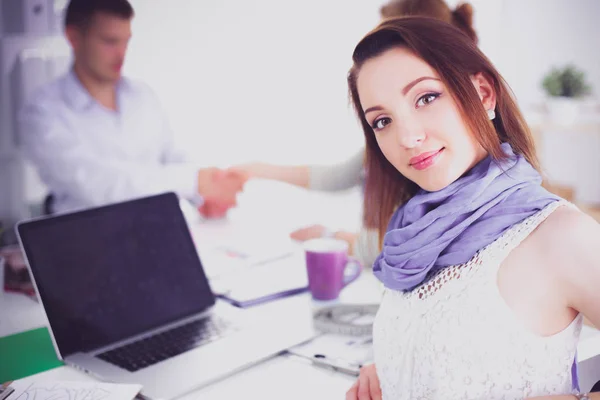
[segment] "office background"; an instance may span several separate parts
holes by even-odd
[[[353,46],[379,19],[379,9],[383,1],[369,0],[354,2],[335,0],[320,1],[240,0],[177,0],[166,2],[155,0],[131,0],[136,12],[133,24],[133,35],[124,69],[125,75],[147,82],[159,95],[179,143],[189,150],[191,156],[205,165],[223,166],[256,160],[285,164],[308,163],[330,163],[342,160],[360,148],[363,138],[348,100],[345,79]],[[543,76],[553,67],[572,63],[584,71],[592,89],[592,95],[580,103],[588,115],[598,115],[598,93],[600,89],[600,54],[598,50],[600,3],[596,0],[473,0],[475,25],[482,50],[491,58],[513,89],[521,106],[533,124],[545,120],[544,108],[547,98],[541,87]],[[61,31],[60,12],[65,0],[22,0],[24,5],[44,4],[55,14],[45,28],[55,36],[37,33],[22,34],[13,32],[15,16],[7,15],[21,0],[2,0],[4,12],[2,23],[2,85],[0,148],[2,170],[0,174],[1,214],[26,213],[42,201],[46,191],[31,168],[21,168],[15,158],[18,151],[17,134],[12,123],[15,110],[32,89],[68,67],[69,50]],[[596,187],[595,164],[581,170],[575,185],[584,186],[585,203],[600,202],[600,187]],[[19,70],[18,59],[46,57],[44,63],[33,63],[24,72]],[[597,117],[591,116],[596,125],[593,135],[600,136]],[[584,141],[579,145],[589,149],[589,143]],[[571,160],[567,159],[558,162],[567,165]],[[459,1],[449,0],[451,7]]]

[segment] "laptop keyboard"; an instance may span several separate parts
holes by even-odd
[[[190,350],[221,338],[235,330],[231,324],[223,319],[216,316],[211,316],[171,329],[112,350],[103,353],[97,356],[98,358],[132,372],[145,368]]]

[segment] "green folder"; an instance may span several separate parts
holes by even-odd
[[[63,365],[61,361],[58,360],[47,328],[40,328],[0,338],[0,383],[23,378],[44,371]]]

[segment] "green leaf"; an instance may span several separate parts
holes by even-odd
[[[577,68],[573,65],[568,65],[562,68],[552,68],[550,72],[545,76],[542,82],[542,86],[548,95],[555,97],[562,96],[572,98],[579,98],[591,93],[591,88],[587,83],[585,79],[585,73]]]

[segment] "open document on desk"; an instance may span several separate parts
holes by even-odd
[[[204,270],[212,286],[213,280],[219,280],[245,272],[251,268],[285,258],[301,250],[300,246],[287,236],[283,235],[274,235],[270,236],[260,235],[252,235],[248,233],[228,234],[225,228],[220,230],[213,227],[205,230],[200,226],[195,226],[191,230]]]
[[[300,293],[308,290],[308,281],[305,264],[304,253],[295,253],[288,256],[247,268],[234,275],[229,275],[222,278],[211,280],[211,286],[215,287],[214,291],[223,299],[239,307],[247,307]]]

